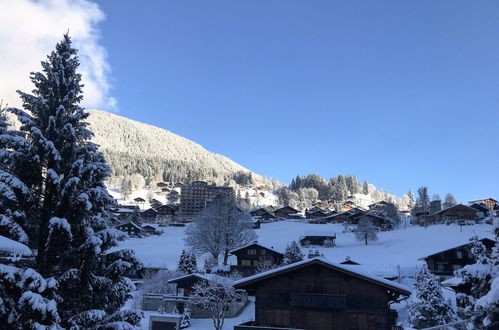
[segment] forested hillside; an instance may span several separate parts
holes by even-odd
[[[253,183],[263,183],[267,181],[263,176],[253,173],[247,169],[222,155],[210,152],[198,144],[164,129],[132,120],[113,114],[101,111],[91,110],[89,120],[90,128],[95,134],[94,141],[101,146],[101,150],[113,169],[113,175],[114,179],[130,176],[137,173],[146,178],[156,177],[158,180],[188,182],[196,180],[208,180],[220,184],[228,183],[231,179],[240,184]]]

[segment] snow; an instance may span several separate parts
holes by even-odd
[[[23,244],[5,237],[0,235],[0,251],[4,251],[18,255],[25,256],[30,256],[32,255],[32,251],[27,246]]]
[[[246,245],[236,249],[231,250],[230,253],[232,253],[248,247],[255,244],[265,248],[269,250],[271,250],[282,254],[284,250],[281,250],[279,251],[273,248],[275,247],[271,246],[270,247],[259,243],[257,242],[253,242]]]
[[[325,258],[334,262],[344,261],[347,256],[359,263],[363,268],[372,273],[380,275],[401,273],[402,277],[410,277],[414,275],[417,262],[421,257],[462,244],[469,242],[469,237],[476,236],[493,238],[491,225],[481,225],[465,226],[461,228],[457,225],[438,225],[427,227],[409,226],[405,229],[400,229],[378,233],[378,241],[365,245],[355,239],[354,233],[343,233],[343,226],[339,224],[311,224],[298,221],[287,220],[262,224],[260,229],[256,230],[259,244],[266,246],[273,246],[274,250],[283,251],[292,240],[297,241],[304,232],[321,230],[329,232],[336,232],[336,246],[332,248],[315,247]],[[138,259],[147,267],[154,267],[176,269],[182,249],[186,249],[184,241],[184,232],[187,227],[163,227],[164,235],[141,238],[131,238],[120,243],[119,248],[125,248],[134,250]],[[202,269],[204,258],[198,258],[198,266]],[[306,254],[309,249],[301,249]],[[235,257],[228,260],[234,262]]]

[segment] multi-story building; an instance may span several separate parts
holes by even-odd
[[[230,187],[221,187],[214,184],[208,184],[207,182],[199,181],[194,181],[191,185],[184,184],[181,188],[180,200],[181,208],[181,216],[184,221],[188,221],[191,220],[212,203],[216,197],[220,196],[230,198],[234,198],[234,190]]]

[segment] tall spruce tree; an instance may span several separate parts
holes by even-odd
[[[410,322],[412,326],[418,329],[442,325],[456,320],[455,314],[450,304],[445,301],[440,284],[433,274],[428,269],[426,263],[423,263],[417,273],[414,293],[411,297],[408,305],[410,316]]]
[[[96,145],[90,142],[92,135],[85,121],[89,114],[78,104],[83,100],[81,76],[77,71],[79,63],[76,49],[72,48],[70,37],[66,34],[53,52],[42,63],[42,72],[32,73],[30,77],[35,87],[32,94],[19,91],[24,109],[9,108],[21,123],[20,134],[1,135],[5,138],[3,148],[7,147],[8,153],[3,152],[5,166],[0,173],[0,179],[5,189],[13,193],[9,210],[2,206],[2,212],[20,215],[17,224],[25,228],[30,246],[36,249],[36,270],[45,278],[54,278],[57,282],[55,294],[62,326],[75,328],[130,327],[140,322],[140,314],[130,311],[119,311],[135,286],[124,276],[126,272],[140,267],[131,250],[108,251],[124,236],[119,231],[107,227],[106,220],[110,215],[109,210],[114,203],[103,182],[110,174],[110,169]],[[24,196],[21,203],[15,198],[20,195]]]

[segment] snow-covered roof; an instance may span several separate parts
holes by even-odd
[[[419,258],[419,260],[425,259],[436,254],[439,254],[444,252],[462,247],[473,244],[472,240],[471,242],[470,240],[469,242],[456,246],[451,247],[446,249],[437,251],[433,253]],[[495,243],[494,240],[487,238],[483,238],[478,240],[482,242],[488,241],[492,244]]]
[[[168,283],[175,283],[182,280],[193,277],[195,277],[206,280],[211,282],[214,281],[220,281],[228,279],[225,277],[214,274],[212,274],[192,273],[194,274],[189,274],[179,277],[168,280]]]
[[[273,251],[277,253],[283,254],[283,252],[281,251],[276,250],[275,248],[266,246],[257,242],[253,242],[251,243],[245,245],[245,246],[235,249],[231,250],[230,253],[236,252],[246,248],[253,245],[257,245],[266,249],[269,250]]]
[[[327,231],[306,231],[300,236],[303,237],[321,237],[325,236],[330,237],[334,237],[337,235],[333,232]]]
[[[142,228],[133,222],[132,221],[128,221],[130,222],[126,222],[118,225],[115,227],[120,227],[125,225],[130,224],[139,230],[142,230]]]
[[[281,274],[291,271],[295,269],[302,268],[312,264],[319,264],[362,279],[382,286],[405,295],[410,295],[411,292],[409,288],[404,285],[373,275],[364,271],[359,270],[358,266],[353,266],[343,265],[333,262],[321,257],[317,257],[290,264],[238,280],[234,284],[235,288],[240,288],[246,285],[253,283]]]
[[[23,244],[8,238],[0,235],[0,251],[2,251],[12,253],[17,255],[26,256],[30,256],[32,255],[32,251],[27,246]]]
[[[458,286],[464,283],[463,279],[460,277],[453,277],[446,280],[441,283],[443,287],[444,286],[449,287],[453,287]]]

